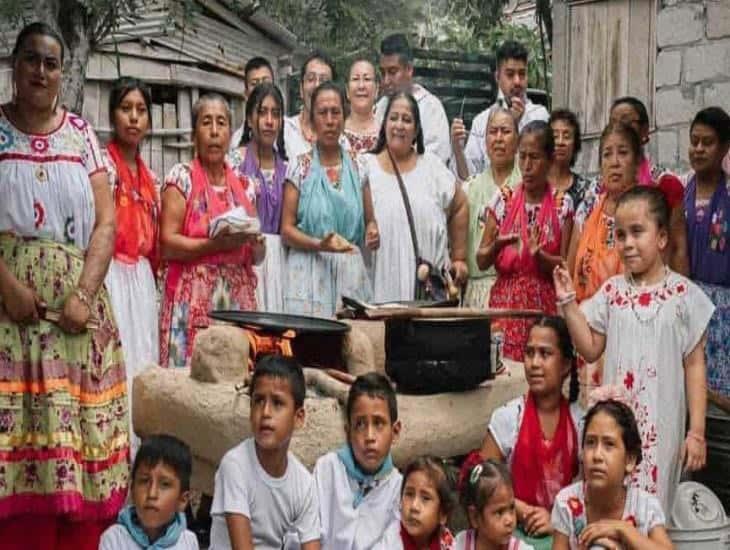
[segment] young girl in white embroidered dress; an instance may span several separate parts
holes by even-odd
[[[661,191],[643,186],[638,186],[626,192],[618,199],[615,216],[617,245],[626,273],[609,278],[597,293],[578,307],[570,274],[564,265],[555,268],[554,277],[557,299],[577,350],[588,361],[594,361],[605,351],[604,385],[622,385],[629,394],[642,439],[644,457],[633,474],[634,486],[658,496],[665,510],[669,510],[683,465],[689,472],[702,468],[706,460],[705,427],[706,395],[705,355],[706,329],[714,310],[713,304],[693,282],[669,269],[661,259],[668,243],[669,207]],[[685,435],[685,421],[689,409],[689,430]]]

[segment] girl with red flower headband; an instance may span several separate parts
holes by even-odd
[[[551,519],[554,530],[553,550],[573,550],[598,547],[608,550],[658,550],[673,548],[665,527],[665,515],[657,498],[629,484],[631,477],[642,460],[642,443],[635,417],[630,407],[625,401],[624,392],[612,389],[597,397],[602,388],[590,396],[599,400],[587,413],[582,441],[583,457],[583,480],[561,490],[556,497]]]
[[[637,185],[619,196],[615,211],[617,248],[624,265],[624,273],[609,278],[593,296],[578,305],[572,279],[565,265],[555,268],[554,277],[557,297],[577,350],[587,361],[595,361],[605,351],[604,384],[622,385],[629,394],[643,444],[643,459],[636,469],[633,481],[635,486],[658,497],[665,510],[670,509],[683,465],[689,472],[703,468],[706,459],[705,428],[706,397],[705,348],[707,326],[714,310],[713,304],[697,285],[665,266],[663,257],[669,240],[670,208],[664,195],[659,189]],[[685,434],[687,412],[689,412],[689,431]]]

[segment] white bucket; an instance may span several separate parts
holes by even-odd
[[[691,529],[681,529],[670,527],[667,531],[673,543],[676,550],[730,550],[730,521],[723,526],[713,528]]]

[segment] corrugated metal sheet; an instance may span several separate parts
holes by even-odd
[[[184,29],[171,18],[164,1],[146,3],[134,21],[123,21],[113,35],[104,40],[101,49],[106,50],[116,42],[123,42],[142,39],[158,43],[166,47],[180,52],[200,63],[208,64],[241,77],[246,61],[250,58],[259,55],[269,58],[274,64],[278,57],[291,51],[290,42],[293,35],[284,29],[281,41],[274,40],[247,21],[240,22],[245,31],[206,13],[197,14],[191,23],[186,23]],[[8,56],[18,31],[5,22],[0,27],[0,56]],[[281,27],[259,14],[255,15],[261,26],[265,22],[271,23],[263,30],[268,33],[275,31]],[[32,12],[32,2],[26,0],[30,14]]]

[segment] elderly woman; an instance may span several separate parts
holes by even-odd
[[[567,193],[571,198],[575,209],[579,208],[590,181],[577,173],[573,168],[581,149],[581,136],[580,127],[576,114],[566,109],[556,109],[550,114],[549,124],[553,132],[555,147],[554,157],[548,173],[548,179],[551,184],[558,203],[562,201],[562,196]]]
[[[495,193],[499,192],[507,196],[511,196],[512,190],[520,182],[520,172],[515,160],[519,135],[517,123],[510,111],[497,105],[489,113],[486,134],[486,149],[489,160],[488,168],[477,176],[470,178],[464,183],[469,209],[469,218],[467,258],[469,277],[463,304],[468,307],[485,308],[488,302],[489,292],[496,278],[496,273],[493,267],[483,271],[479,269],[476,260],[476,253],[482,239],[487,215],[486,208]]]
[[[726,396],[730,397],[730,304],[730,195],[730,177],[723,171],[722,163],[730,148],[730,116],[721,108],[711,107],[702,110],[696,115],[690,128],[689,157],[694,173],[688,181],[684,206],[686,213],[691,276],[712,300],[716,308],[707,330],[707,344],[706,348],[708,380],[709,388]]]
[[[669,244],[667,248],[665,261],[671,269],[678,273],[688,276],[690,272],[688,256],[687,231],[685,220],[683,199],[684,195],[684,187],[679,177],[654,163],[645,148],[649,141],[650,127],[648,113],[644,104],[635,97],[620,97],[613,102],[610,113],[610,122],[621,122],[632,127],[639,135],[642,146],[642,156],[637,173],[637,184],[658,187],[665,195],[671,209]]]
[[[342,294],[367,301],[371,299],[371,287],[361,254],[362,247],[377,248],[379,241],[378,227],[374,219],[370,187],[362,182],[352,155],[338,143],[344,126],[346,106],[344,94],[337,85],[325,81],[312,94],[311,124],[317,135],[317,142],[311,151],[303,154],[290,164],[285,188],[281,232],[283,240],[290,248],[287,264],[287,275],[284,304],[286,312],[323,317],[332,317]]]
[[[640,138],[633,128],[621,123],[611,123],[604,129],[599,142],[600,175],[597,195],[594,189],[588,191],[575,216],[567,258],[568,267],[573,277],[576,293],[576,299],[580,302],[594,295],[608,278],[623,272],[623,264],[617,246],[614,214],[618,197],[625,191],[636,185],[638,168],[642,158]],[[603,358],[591,363],[580,362],[579,374],[581,402],[585,406],[591,391],[602,384]]]
[[[378,85],[375,67],[371,62],[365,59],[358,59],[352,63],[349,72],[346,91],[348,100],[350,104],[350,113],[346,120],[344,134],[350,144],[350,148],[358,154],[368,152],[374,148],[378,139],[380,128],[380,122],[375,116],[374,106],[378,93]]]
[[[391,98],[386,108],[384,121],[376,148],[362,159],[364,177],[372,189],[375,216],[381,230],[381,247],[372,255],[371,270],[374,287],[374,301],[379,302],[412,300],[415,296],[416,262],[407,215],[396,174],[396,168],[401,174],[412,212],[421,257],[437,268],[451,269],[457,284],[464,284],[467,278],[466,253],[466,233],[468,222],[468,207],[464,192],[439,158],[424,149],[422,128],[417,103],[410,93],[400,92]]]
[[[161,310],[160,364],[165,367],[189,366],[197,331],[209,324],[208,312],[214,309],[256,310],[254,263],[260,263],[265,253],[263,236],[237,232],[221,232],[215,237],[209,237],[209,228],[213,219],[237,207],[243,208],[249,216],[256,216],[254,205],[255,186],[246,179],[235,174],[225,159],[231,135],[231,112],[225,99],[217,94],[206,94],[197,101],[193,109],[193,129],[196,156],[190,163],[174,165],[162,187],[161,251],[168,264]]]
[[[13,99],[0,108],[0,539],[3,549],[55,548],[62,542],[70,548],[96,549],[102,531],[113,522],[127,495],[129,445],[125,366],[109,299],[102,284],[114,249],[114,208],[107,175],[94,131],[86,121],[57,105],[65,47],[60,37],[44,23],[34,23],[21,30],[12,53]]]
[[[283,313],[283,284],[286,273],[286,251],[279,235],[280,231],[284,184],[287,168],[287,160],[283,132],[284,101],[280,90],[270,82],[255,86],[246,103],[246,118],[243,130],[242,145],[231,153],[229,160],[235,172],[249,179],[255,187],[255,205],[266,241],[266,255],[262,263],[255,268],[258,280],[256,294],[259,311]]]

